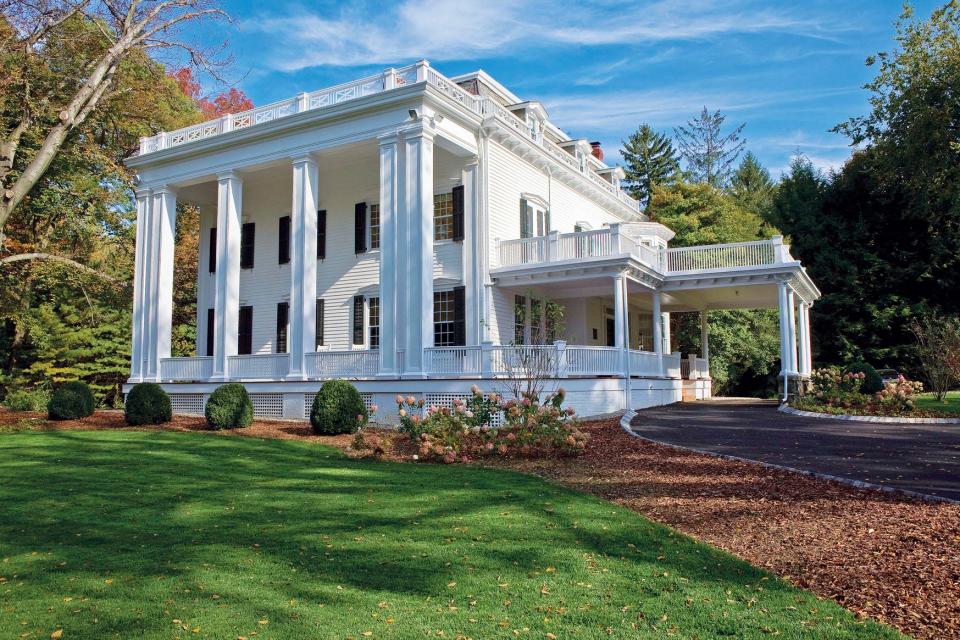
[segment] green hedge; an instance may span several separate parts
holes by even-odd
[[[865,377],[861,386],[861,392],[868,394],[873,394],[883,390],[884,385],[881,377],[874,367],[868,363],[860,361],[849,364],[846,368],[846,372],[855,373],[863,373]]]
[[[90,387],[86,382],[80,381],[67,382],[60,386],[60,389],[71,391],[75,393],[80,397],[82,404],[82,410],[85,417],[93,414],[96,407],[96,400]]]
[[[354,433],[367,423],[368,413],[360,394],[352,384],[344,380],[331,380],[322,385],[313,403],[310,418],[312,428],[315,433],[323,435],[332,435],[348,433]]]
[[[215,430],[225,429],[244,428],[251,424],[253,417],[253,406],[245,387],[238,383],[230,383],[218,387],[211,395],[207,402],[205,409],[205,415],[208,426]]]
[[[4,401],[4,405],[11,411],[26,412],[39,412],[47,410],[48,403],[51,399],[51,392],[47,389],[35,389],[33,390],[20,390],[9,392]]]
[[[141,383],[134,386],[127,395],[124,406],[126,422],[130,425],[160,424],[172,420],[172,406],[168,395],[157,383]]]

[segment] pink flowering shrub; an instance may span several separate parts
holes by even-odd
[[[455,399],[452,407],[424,406],[424,401],[409,397],[396,396],[401,432],[408,434],[418,447],[418,459],[450,463],[469,460],[469,456],[508,455],[527,457],[550,455],[565,455],[582,453],[586,445],[587,435],[579,430],[571,408],[562,409],[564,394],[562,390],[550,396],[542,404],[535,398],[525,397],[519,400],[504,401],[499,394],[484,394],[474,385],[471,397],[465,401]],[[505,425],[498,427],[491,426],[495,417],[503,414]]]
[[[866,375],[861,372],[842,372],[839,368],[830,367],[816,370],[811,374],[811,384],[809,390],[792,402],[793,406],[806,410],[839,414],[878,415],[894,416],[908,414],[914,411],[916,395],[923,391],[922,382],[908,381],[902,375],[895,381],[887,382],[882,390],[874,394],[862,393],[862,386]]]

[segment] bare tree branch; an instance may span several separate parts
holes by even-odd
[[[118,279],[104,273],[70,258],[54,254],[36,252],[34,253],[18,254],[0,258],[0,267],[4,267],[19,262],[41,260],[54,262],[71,266],[88,275],[92,275],[118,286],[125,288],[129,288],[131,283]]]

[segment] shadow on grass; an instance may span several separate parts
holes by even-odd
[[[444,629],[450,637],[464,630],[476,637],[501,637],[514,628],[587,639],[619,633],[650,638],[671,631],[685,637],[766,637],[773,629],[786,638],[893,638],[897,634],[872,623],[861,623],[831,602],[821,602],[753,567],[616,506],[514,472],[349,460],[333,449],[305,443],[155,432],[57,432],[0,436],[0,499],[4,505],[0,533],[0,572],[9,588],[0,595],[0,628],[41,635],[60,625],[79,637],[170,637],[170,629],[232,638],[266,626],[275,638],[342,637],[375,628],[377,637],[418,637]]]

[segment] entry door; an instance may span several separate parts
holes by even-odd
[[[605,317],[606,331],[606,346],[611,347],[616,346],[615,337],[615,322],[614,318],[610,317]]]

